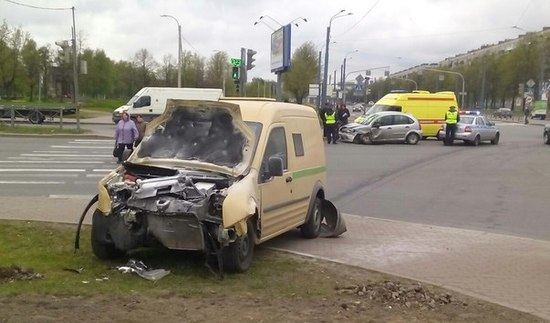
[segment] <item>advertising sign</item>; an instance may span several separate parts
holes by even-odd
[[[290,68],[291,34],[291,25],[289,24],[284,26],[272,33],[271,38],[271,71],[276,73],[280,72],[284,72]]]

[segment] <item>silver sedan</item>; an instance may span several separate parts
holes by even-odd
[[[340,141],[366,144],[387,142],[402,143],[406,143],[414,145],[422,138],[422,131],[419,122],[414,116],[400,112],[389,111],[379,112],[367,115],[360,123],[352,123],[342,126],[339,130]]]
[[[460,121],[457,125],[457,130],[455,136],[455,140],[463,140],[465,143],[477,146],[483,141],[490,141],[491,144],[499,144],[500,132],[497,126],[482,115],[477,112],[465,112],[461,112],[460,117]],[[445,129],[445,125],[442,125],[437,135],[438,139],[442,140],[446,137]]]

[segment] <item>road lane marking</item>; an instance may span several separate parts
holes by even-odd
[[[106,162],[104,161],[62,161],[53,159],[47,160],[41,159],[39,160],[18,160],[14,161],[4,160],[0,160],[0,163],[7,164],[18,164],[43,163],[49,161],[55,161],[55,163],[66,164],[103,164]]]
[[[114,147],[112,146],[71,146],[55,145],[51,145],[50,148],[54,148],[71,149],[76,149],[74,148],[83,149],[111,149]]]
[[[74,143],[91,142],[96,142],[101,143],[108,142],[112,142],[115,140],[113,139],[75,139],[72,141],[70,141],[70,143]]]
[[[73,194],[75,195],[66,194],[68,195],[56,194],[51,194],[53,195],[49,195],[48,198],[55,199],[85,199],[89,200],[91,196],[92,195],[81,195]]]
[[[99,158],[99,157],[103,158],[112,157],[112,155],[100,155],[94,154],[90,155],[80,154],[20,154],[20,156],[33,157],[94,157]]]
[[[25,174],[10,174],[8,175],[3,176],[5,177],[14,178],[27,177],[31,176],[34,178],[46,178],[50,177],[59,178],[76,178],[80,176],[77,174],[31,174],[33,175]]]
[[[88,178],[102,178],[106,176],[106,174],[86,174],[85,177]]]
[[[13,185],[18,185],[27,184],[34,185],[38,184],[57,185],[62,185],[67,183],[63,181],[6,181],[0,180],[0,184]]]
[[[84,172],[87,170],[83,169],[45,169],[47,168],[41,169],[16,168],[13,168],[9,169],[0,169],[0,172]]]

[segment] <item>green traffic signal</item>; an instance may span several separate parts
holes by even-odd
[[[235,80],[239,80],[239,67],[234,66],[232,69],[232,79]]]

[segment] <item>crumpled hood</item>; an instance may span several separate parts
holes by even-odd
[[[235,176],[242,175],[247,171],[253,157],[252,154],[255,143],[255,137],[252,131],[242,120],[239,106],[231,103],[214,101],[176,100],[168,99],[165,112],[147,125],[144,138],[142,142],[128,159],[130,163],[167,167],[190,168],[208,170]]]

